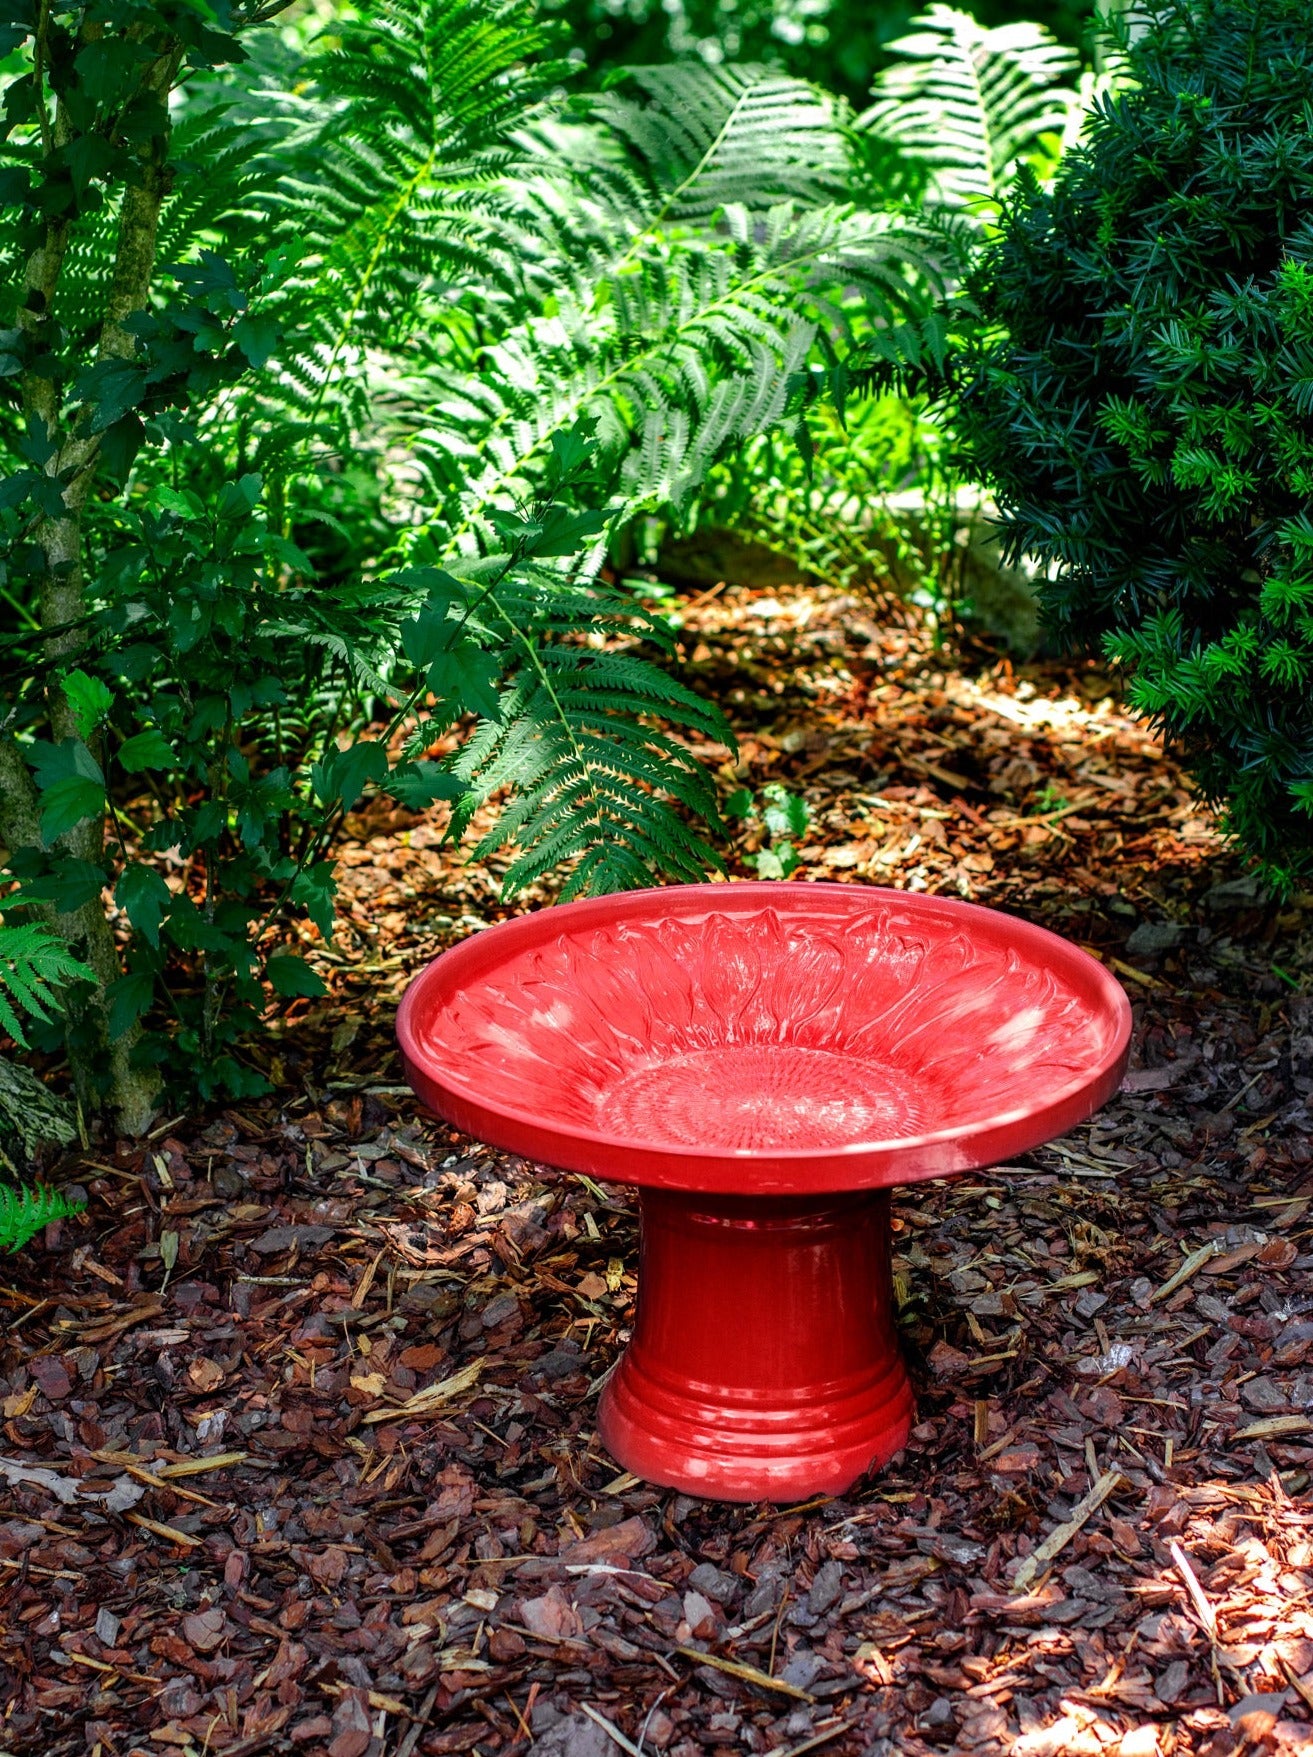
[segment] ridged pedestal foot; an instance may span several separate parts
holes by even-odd
[[[645,1480],[711,1499],[788,1502],[845,1491],[860,1475],[887,1462],[904,1444],[914,1418],[914,1398],[897,1344],[889,1282],[889,1192],[759,1200],[644,1190],[637,1318],[633,1340],[602,1394],[598,1435],[617,1462]]]

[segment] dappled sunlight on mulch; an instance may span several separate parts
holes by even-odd
[[[300,1752],[341,1757],[537,1750],[563,1757],[740,1750],[887,1757],[908,1753],[1209,1753],[1306,1750],[1313,1693],[1313,1228],[1311,907],[1267,905],[1232,860],[1152,739],[1120,716],[1095,672],[982,661],[956,670],[912,634],[881,631],[857,601],[722,592],[688,611],[685,640],[692,673],[731,707],[742,746],[725,787],[784,780],[813,810],[800,875],[943,890],[1020,911],[1091,946],[1125,981],[1137,1015],[1132,1071],[1123,1093],[1093,1122],[1020,1164],[910,1192],[897,1202],[895,1279],[921,1420],[899,1461],[843,1498],[790,1509],[704,1504],[621,1477],[594,1437],[597,1390],[632,1322],[636,1233],[630,1196],[492,1152],[415,1113],[389,1039],[394,998],[422,958],[504,912],[486,875],[457,867],[430,824],[408,816],[361,821],[344,870],[347,930],[320,966],[333,977],[332,1003],[300,1003],[271,1050],[280,1098],[166,1126],[145,1146],[95,1152],[63,1168],[90,1191],[88,1213],[1,1273],[0,1632],[6,1690],[0,1752],[73,1754]]]

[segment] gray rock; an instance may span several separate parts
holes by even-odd
[[[1248,1408],[1260,1414],[1268,1414],[1289,1408],[1287,1393],[1275,1380],[1267,1377],[1259,1377],[1248,1382],[1241,1387],[1240,1393],[1241,1399]]]
[[[1289,1002],[1289,1016],[1291,1020],[1290,1059],[1292,1082],[1297,1092],[1303,1095],[1313,1092],[1313,1000],[1305,996],[1296,996]]]
[[[1223,912],[1252,909],[1264,907],[1270,899],[1267,889],[1257,875],[1247,874],[1239,878],[1214,885],[1204,896],[1203,901],[1205,908],[1215,912]]]
[[[785,1564],[777,1560],[763,1565],[753,1586],[749,1592],[742,1609],[744,1619],[749,1620],[775,1608],[780,1598],[782,1590],[782,1578],[785,1571]]]
[[[1045,577],[1043,565],[1028,555],[1012,566],[1003,561],[998,534],[996,505],[980,489],[965,485],[958,489],[953,507],[946,514],[927,502],[919,489],[889,496],[883,504],[888,514],[911,542],[927,556],[943,548],[945,519],[952,523],[951,539],[959,559],[956,607],[968,627],[1000,641],[1016,658],[1033,658],[1043,643],[1037,592]],[[896,576],[900,565],[891,557]]]
[[[1185,1694],[1190,1682],[1190,1666],[1186,1661],[1177,1659],[1171,1662],[1157,1678],[1155,1682],[1155,1692],[1159,1700],[1169,1707]]]
[[[495,1297],[480,1313],[480,1321],[485,1329],[491,1329],[513,1317],[518,1315],[520,1311],[519,1301],[511,1294],[502,1294]]]
[[[561,1346],[552,1349],[528,1364],[527,1372],[530,1377],[551,1380],[561,1379],[577,1373],[586,1373],[587,1361],[576,1347]]]
[[[1133,956],[1158,956],[1179,946],[1185,937],[1185,929],[1176,923],[1166,922],[1142,922],[1132,932],[1127,941],[1127,951]]]
[[[701,527],[692,536],[667,538],[662,544],[657,564],[661,577],[675,584],[697,588],[714,587],[723,581],[769,589],[802,583],[805,570],[794,560],[759,540],[724,528]]]
[[[986,1552],[986,1547],[977,1541],[952,1533],[937,1533],[927,1539],[918,1541],[918,1545],[924,1552],[932,1554],[961,1568],[969,1567],[982,1560]]]
[[[262,1255],[272,1255],[295,1246],[302,1248],[313,1247],[327,1243],[334,1235],[336,1229],[332,1226],[311,1224],[289,1224],[271,1228],[250,1243],[250,1250]]]
[[[1015,566],[1003,563],[996,529],[997,509],[978,487],[961,486],[951,507],[928,506],[922,490],[908,490],[844,509],[866,533],[871,549],[883,555],[894,590],[907,596],[936,565],[947,542],[956,554],[955,606],[969,627],[1000,641],[1015,657],[1032,658],[1043,644],[1036,590],[1044,574],[1040,564],[1028,556]],[[663,579],[688,586],[711,587],[724,580],[768,589],[807,583],[807,565],[750,536],[722,528],[702,527],[690,536],[667,538],[656,563]],[[920,563],[909,565],[908,548],[919,553]]]

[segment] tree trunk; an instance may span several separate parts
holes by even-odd
[[[46,711],[54,742],[80,736],[60,679],[87,641],[82,625],[86,612],[82,521],[98,463],[99,443],[77,411],[65,417],[53,384],[33,370],[22,378],[23,402],[56,447],[46,468],[65,481],[61,514],[41,517],[34,534],[43,559],[38,604],[47,660]],[[121,1132],[143,1133],[153,1116],[156,1085],[152,1072],[131,1065],[139,1030],[111,1037],[106,989],[121,974],[118,950],[100,898],[69,914],[50,917],[71,951],[96,973],[96,988],[69,996],[68,1056],[80,1102],[88,1113],[108,1106]],[[142,92],[157,99],[166,119],[163,131],[145,145],[139,157],[137,179],[125,189],[119,216],[116,255],[96,357],[130,358],[137,346],[125,320],[147,305],[154,268],[159,215],[167,183],[168,98],[180,65],[181,51],[172,46],[152,62],[143,75]],[[0,832],[11,849],[41,847],[39,797],[15,739],[7,732],[0,739]],[[68,241],[68,221],[62,215],[49,224],[44,239],[27,264],[23,326],[30,336],[40,337],[50,320]],[[98,818],[76,825],[57,840],[54,851],[99,864],[104,855],[104,821]],[[61,104],[49,145],[56,150],[67,144],[71,132]]]
[[[61,936],[71,952],[96,972],[96,986],[90,990],[73,988],[65,998],[69,1061],[82,1114],[92,1115],[109,1103],[118,1131],[132,1136],[145,1132],[154,1114],[156,1083],[152,1072],[132,1066],[132,1053],[140,1033],[134,1030],[113,1038],[110,1033],[106,990],[120,974],[118,950],[100,899],[94,899],[77,912],[59,915],[52,907],[40,910],[41,917]],[[0,737],[0,838],[8,849],[44,847],[39,826],[39,796],[17,741],[8,733]],[[94,821],[78,826],[56,844],[57,850],[92,860],[100,856],[101,825]]]

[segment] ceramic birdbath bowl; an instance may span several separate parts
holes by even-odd
[[[750,882],[657,889],[556,906],[485,930],[442,955],[409,985],[397,1023],[408,1079],[423,1102],[464,1132],[549,1165],[640,1187],[641,1247],[635,1333],[601,1397],[597,1431],[616,1461],[645,1480],[709,1498],[788,1501],[841,1490],[901,1449],[913,1421],[913,1394],[896,1340],[889,1269],[889,1187],[988,1167],[1059,1135],[1095,1111],[1117,1088],[1126,1060],[1131,1016],[1122,988],[1098,962],[1053,934],[1001,913],[951,900],[855,885]]]

